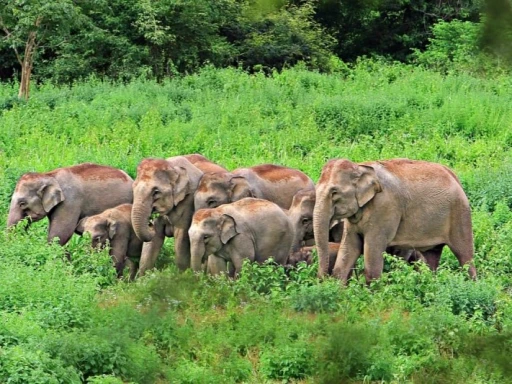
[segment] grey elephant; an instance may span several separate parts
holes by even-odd
[[[283,208],[288,209],[291,205],[293,197],[300,189],[315,188],[311,179],[301,171],[295,169],[277,165],[269,164],[264,164],[248,168],[240,168],[230,172],[205,173],[201,180],[195,193],[194,202],[196,210],[203,208],[212,208],[248,197],[260,198],[271,201]]]
[[[143,275],[145,271],[154,267],[158,254],[163,244],[165,237],[174,237],[174,229],[168,218],[162,215],[155,218],[152,222],[152,227],[155,233],[154,239],[150,242],[144,243],[143,248],[142,266],[139,271],[139,275]],[[211,161],[201,154],[190,154],[182,156],[202,172],[209,172],[213,173],[218,172],[228,172],[225,168]],[[218,267],[212,266],[214,269]]]
[[[233,264],[235,277],[240,273],[244,259],[258,262],[262,262],[271,257],[279,264],[285,264],[290,252],[293,239],[293,228],[287,216],[281,208],[276,204],[266,200],[251,198],[245,198],[236,202],[209,209],[200,209],[194,214],[189,233],[191,243],[192,267],[193,271],[202,271],[201,263],[205,261],[207,256],[212,255]]]
[[[190,267],[190,245],[188,233],[194,210],[194,193],[203,174],[199,166],[210,171],[217,169],[223,170],[225,169],[211,162],[202,156],[195,154],[184,156],[178,156],[165,159],[144,159],[138,166],[136,179],[133,185],[134,199],[132,211],[132,222],[135,233],[142,241],[146,242],[143,247],[139,270],[139,275],[143,275],[145,271],[154,267],[156,259],[164,241],[165,236],[172,232],[175,238],[175,246],[176,264],[181,271]],[[156,213],[161,216],[152,223],[149,223],[152,213]],[[187,157],[196,162],[197,166],[192,163]]]
[[[133,229],[131,221],[131,216],[132,204],[123,204],[116,207],[108,209],[98,214],[81,219],[76,227],[75,232],[80,235],[87,232],[91,237],[92,247],[105,246],[108,242],[110,246],[110,251],[118,277],[122,277],[125,266],[128,262],[130,269],[130,280],[134,279],[138,268],[138,264],[140,260],[143,242],[137,237]]]
[[[359,256],[364,253],[365,275],[368,282],[379,277],[383,269],[383,253],[389,246],[396,252],[412,250],[419,251],[433,270],[437,268],[443,247],[447,245],[455,255],[461,265],[469,265],[469,275],[476,278],[476,270],[473,264],[473,241],[470,205],[461,185],[453,172],[445,166],[431,162],[403,159],[369,162],[357,164],[345,159],[335,159],[329,161],[323,168],[317,188],[317,199],[314,210],[313,225],[319,258],[319,277],[328,273],[329,262],[328,247],[328,224],[334,219],[344,219],[344,232],[333,273],[343,281],[347,280],[352,267]]]
[[[80,219],[86,216],[90,216],[124,203],[131,203],[133,195],[132,190],[133,179],[122,170],[106,166],[89,163],[84,163],[76,166],[60,168],[44,173],[26,173],[18,181],[11,202],[8,219],[8,227],[15,225],[24,218],[29,218],[29,223],[39,221],[45,217],[49,218],[48,241],[58,238],[61,245],[66,244],[71,237]]]

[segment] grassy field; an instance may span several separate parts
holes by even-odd
[[[402,157],[435,161],[452,167],[459,176],[472,203],[478,282],[469,281],[452,254],[446,249],[438,274],[387,257],[383,278],[366,288],[360,261],[356,278],[344,289],[335,280],[316,281],[316,266],[302,267],[288,274],[275,265],[245,265],[242,277],[236,282],[177,272],[172,263],[172,240],[168,240],[159,260],[160,269],[131,284],[116,280],[107,253],[89,250],[86,239],[75,238],[64,248],[45,244],[46,221],[33,225],[30,231],[0,232],[0,383],[262,383],[266,382],[341,383],[351,382],[436,383],[503,383],[511,381],[512,323],[512,157],[512,77],[485,80],[462,75],[445,76],[408,66],[364,61],[342,73],[330,76],[294,69],[270,77],[206,68],[199,74],[165,82],[137,81],[127,84],[110,84],[93,79],[70,87],[38,86],[28,104],[15,99],[17,85],[0,84],[0,225],[5,226],[9,201],[17,179],[26,171],[42,171],[88,161],[120,167],[133,176],[142,157],[164,157],[197,152],[230,169],[269,162],[300,168],[316,181],[326,160],[340,156],[356,161]],[[64,251],[71,253],[72,262],[65,260]]]

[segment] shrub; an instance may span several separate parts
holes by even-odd
[[[60,359],[53,359],[46,353],[40,350],[35,350],[20,346],[16,346],[11,348],[0,349],[0,381],[5,383],[22,384],[30,383],[37,384],[65,384],[69,383],[77,384],[81,382],[80,377],[75,369],[66,365]]]
[[[331,326],[328,330],[324,341],[318,345],[317,360],[318,378],[320,383],[325,383],[325,384],[345,382],[350,379],[354,379],[366,377],[376,362],[373,356],[380,339],[377,324],[366,324],[362,325],[338,323]],[[384,371],[374,377],[371,377],[372,380],[385,380],[390,378],[389,367],[387,372]]]
[[[449,306],[455,315],[464,315],[468,317],[474,317],[477,313],[485,320],[489,320],[494,314],[496,310],[496,305],[497,296],[499,292],[496,286],[489,282],[483,281],[477,281],[477,282],[465,280],[465,277],[458,275],[453,275],[451,278],[441,283],[438,288],[438,301],[444,303]]]
[[[479,46],[479,40],[481,36],[482,28],[482,24],[468,21],[461,21],[456,19],[451,21],[440,21],[432,26],[432,31],[433,37],[429,39],[429,43],[424,53],[414,48],[414,54],[416,62],[430,68],[444,72],[465,71],[475,73],[483,71],[496,73],[496,64],[491,58],[480,51]]]
[[[338,309],[341,296],[341,289],[339,281],[328,281],[323,283],[310,286],[303,286],[291,294],[290,299],[292,308],[297,311],[316,312],[333,312]]]
[[[260,370],[264,376],[269,379],[274,379],[287,381],[293,379],[302,379],[308,377],[312,372],[313,364],[313,354],[306,344],[297,343],[297,344],[279,346],[271,350],[265,351],[261,354],[260,361]]]

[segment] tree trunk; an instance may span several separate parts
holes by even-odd
[[[36,43],[36,32],[33,31],[29,33],[25,48],[25,51],[21,65],[21,79],[18,97],[26,100],[29,98],[31,71],[32,73],[34,55],[37,46]]]

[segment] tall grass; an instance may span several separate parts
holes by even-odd
[[[362,262],[349,286],[341,290],[336,281],[317,281],[315,265],[290,272],[271,264],[244,266],[243,277],[236,281],[178,273],[172,264],[131,284],[116,281],[107,253],[91,251],[83,239],[75,238],[64,249],[73,256],[70,263],[61,247],[45,244],[46,223],[36,223],[29,232],[0,233],[0,382],[25,383],[89,382],[94,383],[194,383],[279,382],[283,380],[326,383],[355,382],[445,382],[498,383],[510,381],[509,340],[512,330],[512,253],[512,175],[512,109],[511,78],[478,79],[463,75],[444,75],[404,65],[392,65],[366,60],[338,75],[324,75],[295,68],[268,76],[247,74],[238,70],[205,68],[198,74],[159,83],[141,80],[128,83],[108,83],[93,79],[64,88],[46,84],[35,87],[29,103],[13,98],[16,86],[0,84],[0,226],[5,224],[10,197],[19,175],[88,161],[120,167],[135,177],[136,164],[144,157],[163,157],[198,152],[230,169],[268,162],[299,168],[316,180],[325,161],[336,156],[358,161],[398,157],[436,161],[452,167],[460,177],[472,204],[478,281],[470,282],[449,250],[444,254],[440,271],[435,276],[420,266],[411,266],[393,258],[386,259],[386,273],[368,289],[362,281]],[[173,251],[166,249],[161,256],[168,263]]]

